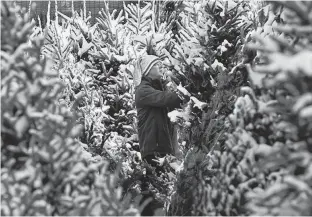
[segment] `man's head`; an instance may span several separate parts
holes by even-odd
[[[161,60],[156,56],[152,55],[147,55],[143,57],[142,56],[141,64],[140,62],[142,74],[143,78],[145,76],[150,78],[153,80],[160,80],[163,75],[162,66]]]
[[[161,62],[158,62],[154,64],[146,76],[152,79],[153,80],[161,80],[161,79],[163,75],[162,65]]]
[[[133,81],[136,88],[141,82],[142,77],[148,77],[152,79],[153,80],[159,80],[162,78],[164,70],[162,68],[162,63],[160,59],[156,56],[152,55],[147,55],[140,57],[136,60],[134,65],[135,69],[133,75]]]

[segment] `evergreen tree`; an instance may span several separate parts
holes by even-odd
[[[59,78],[59,71],[53,69],[53,63],[45,56],[40,55],[43,44],[43,37],[30,37],[33,30],[34,24],[28,22],[28,16],[24,13],[19,14],[19,7],[13,7],[11,3],[1,2],[1,67],[1,102],[2,106],[1,113],[2,124],[1,131],[1,182],[2,186],[1,193],[1,215],[135,215],[139,213],[138,206],[134,208],[130,202],[130,198],[121,198],[121,189],[116,187],[117,175],[108,173],[106,162],[100,157],[92,157],[90,153],[86,152],[77,138],[81,130],[81,126],[76,123],[77,116],[75,110],[81,99],[81,95],[76,97],[72,105],[72,113],[68,108],[66,104],[59,101],[61,95],[65,85]]]

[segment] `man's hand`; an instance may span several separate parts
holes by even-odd
[[[165,86],[165,89],[176,93],[182,101],[182,104],[186,104],[190,99],[191,95],[185,88],[181,86],[181,84],[178,86],[174,81],[172,78],[172,73],[167,73],[165,72],[162,78],[163,85]]]
[[[172,91],[172,92],[176,92],[177,90],[177,85],[173,82],[171,81],[166,84],[166,89]]]

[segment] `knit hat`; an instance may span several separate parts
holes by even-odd
[[[157,63],[161,61],[157,56],[151,55],[147,55],[139,57],[135,64],[135,68],[133,76],[134,82],[135,87],[139,85],[141,82],[142,77],[147,75],[152,67]]]

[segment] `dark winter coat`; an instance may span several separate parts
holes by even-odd
[[[174,148],[172,140],[173,132],[173,127],[167,115],[170,110],[180,107],[181,100],[176,93],[168,91],[164,91],[160,82],[158,81],[153,81],[149,78],[143,77],[141,83],[137,87],[135,94],[135,102],[137,110],[138,120],[138,129],[140,149],[141,154],[143,158],[148,155],[157,153],[162,154],[174,154]]]

